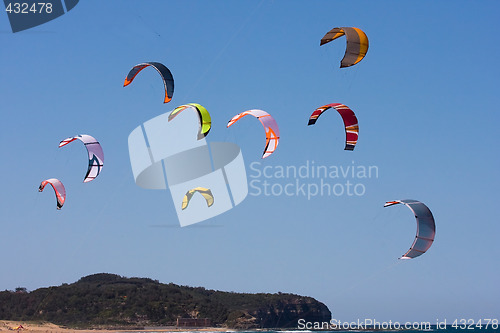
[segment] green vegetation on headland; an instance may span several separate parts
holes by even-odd
[[[171,284],[163,284],[147,278],[126,278],[118,275],[101,273],[83,277],[77,282],[56,287],[42,288],[29,292],[21,288],[11,291],[0,292],[0,319],[5,320],[30,321],[46,321],[73,328],[113,328],[120,327],[139,328],[149,326],[176,326],[177,319],[192,318],[205,319],[213,326],[233,328],[295,328],[299,319],[312,322],[331,320],[331,312],[324,304],[310,297],[282,293],[272,294],[249,294],[208,290],[201,287],[190,287]]]

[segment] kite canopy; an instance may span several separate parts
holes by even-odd
[[[171,121],[173,119],[184,110],[189,108],[196,110],[199,118],[200,128],[198,132],[198,140],[200,140],[207,136],[211,128],[211,118],[209,112],[202,105],[195,103],[189,103],[184,105],[179,106],[170,113],[168,117],[168,121]]]
[[[173,96],[174,90],[174,82],[172,74],[168,68],[164,65],[160,63],[156,62],[145,62],[147,63],[142,63],[135,66],[131,69],[126,78],[124,83],[124,87],[130,84],[134,79],[137,74],[145,68],[149,66],[153,67],[161,76],[163,80],[165,92],[164,104],[170,102]]]
[[[212,206],[214,202],[214,198],[210,189],[201,187],[196,187],[196,188],[189,190],[185,195],[182,202],[182,210],[186,209],[191,199],[196,192],[199,192],[206,200],[208,208]]]
[[[268,113],[262,110],[255,109],[249,110],[236,115],[228,122],[227,127],[229,127],[237,121],[247,115],[251,115],[259,119],[264,127],[266,135],[266,144],[262,158],[266,158],[274,152],[277,147],[279,141],[280,135],[278,126],[276,122],[272,116]]]
[[[312,113],[309,119],[308,125],[314,125],[321,114],[327,110],[331,108],[336,109],[341,116],[343,120],[345,127],[346,137],[346,141],[345,150],[354,150],[356,144],[358,139],[359,129],[358,122],[357,118],[354,113],[350,108],[345,105],[338,103],[333,103],[331,104],[325,105],[318,108]]]
[[[83,182],[89,182],[96,178],[99,174],[103,166],[104,157],[102,148],[98,141],[93,137],[89,135],[79,135],[65,139],[60,142],[59,147],[62,147],[78,139],[83,142],[87,150],[88,154],[89,161],[87,173],[84,178]]]
[[[408,199],[402,200],[390,201],[385,203],[384,207],[387,207],[398,204],[404,204],[414,213],[417,223],[417,231],[415,239],[409,250],[399,259],[411,259],[419,256],[426,252],[431,246],[435,237],[435,222],[432,213],[426,205],[419,201]]]
[[[344,56],[341,62],[341,68],[353,66],[362,60],[365,56],[368,50],[369,43],[366,35],[361,29],[353,27],[338,27],[334,28],[325,34],[325,36],[321,39],[320,46],[330,42],[346,34],[346,51]]]
[[[60,210],[65,202],[66,194],[65,188],[60,180],[53,178],[42,181],[39,187],[39,192],[42,192],[47,184],[50,184],[52,187],[54,189],[57,201],[57,209]]]

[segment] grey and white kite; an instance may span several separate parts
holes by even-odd
[[[426,205],[419,201],[408,199],[400,200],[385,202],[384,207],[386,207],[398,204],[404,204],[414,213],[417,224],[417,231],[415,239],[409,250],[398,259],[411,259],[419,256],[425,253],[432,245],[435,237],[435,222],[432,213]]]

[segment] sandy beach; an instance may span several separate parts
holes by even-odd
[[[221,328],[187,328],[165,327],[148,327],[141,329],[119,329],[115,330],[111,329],[72,329],[66,328],[50,323],[23,322],[19,321],[12,321],[0,320],[0,332],[7,332],[14,333],[12,332],[26,333],[30,332],[37,333],[96,333],[101,332],[105,333],[132,332],[170,332],[193,331],[207,332],[208,331],[227,331],[227,329]],[[22,326],[22,328],[18,327]]]
[[[54,324],[48,323],[36,323],[28,322],[10,321],[0,321],[0,332],[25,332],[48,333],[61,333],[82,332],[80,333],[89,332],[93,331],[66,329]],[[22,326],[22,328],[18,327]]]

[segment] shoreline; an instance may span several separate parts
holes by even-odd
[[[138,332],[181,332],[185,331],[206,332],[212,332],[239,331],[226,328],[216,327],[189,327],[181,328],[174,326],[146,327],[138,328],[139,327],[121,328],[91,328],[85,329],[69,328],[46,322],[39,322],[4,320],[0,320],[0,332],[4,333],[7,332],[26,333],[30,332],[35,333],[111,333]],[[21,325],[23,327],[18,329]]]

